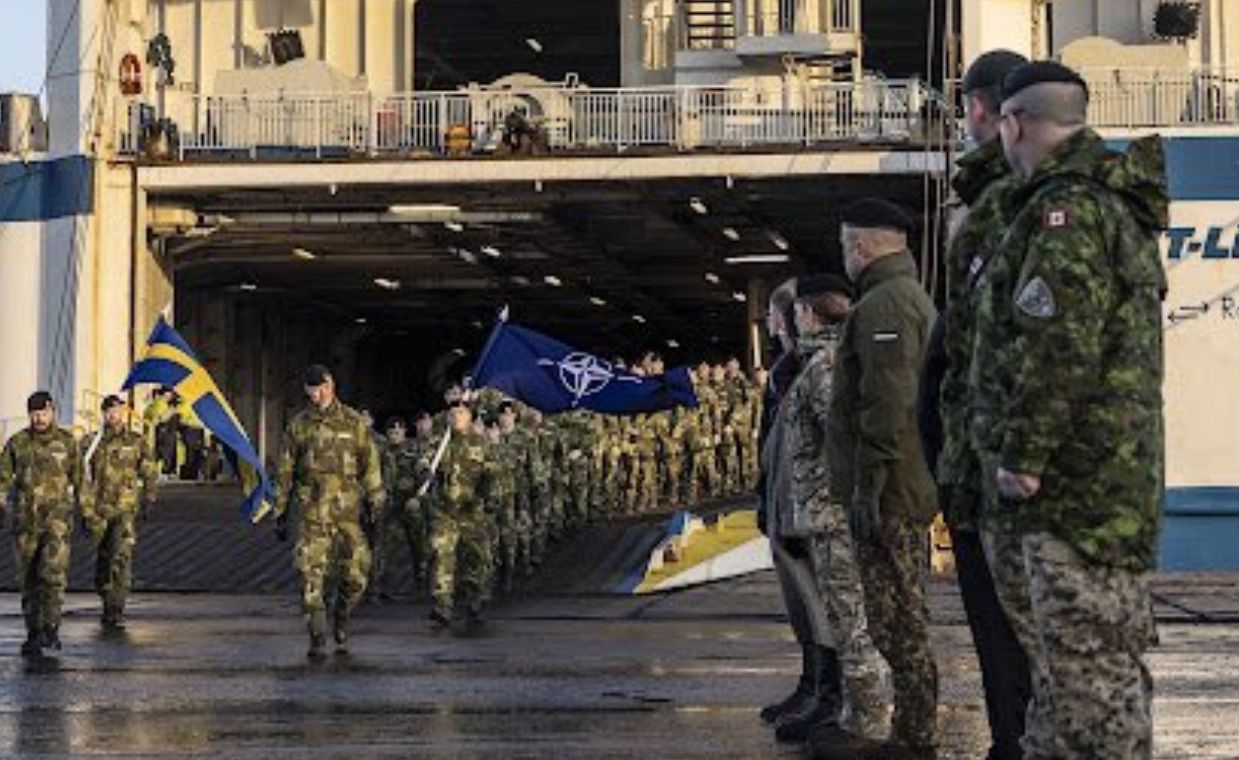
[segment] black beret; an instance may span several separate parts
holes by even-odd
[[[850,283],[843,277],[833,274],[821,274],[797,278],[797,285],[796,298],[800,299],[827,293],[836,293],[853,298],[853,289]]]
[[[1046,83],[1058,83],[1073,84],[1083,88],[1087,97],[1089,87],[1076,71],[1064,65],[1054,61],[1043,60],[1029,63],[1011,70],[1002,81],[1001,99],[1005,101],[1029,86]]]
[[[104,413],[111,409],[119,406],[123,406],[125,402],[117,395],[113,394],[114,395],[109,395],[102,400],[101,409]]]
[[[27,403],[27,408],[28,412],[42,411],[54,407],[52,396],[48,391],[38,391],[29,396]]]
[[[407,429],[407,425],[404,420],[404,419],[399,416],[393,416],[388,418],[385,424],[385,429],[389,430],[397,426]]]
[[[497,414],[503,414],[509,412],[516,412],[516,407],[513,401],[509,400],[504,400],[497,406]]]
[[[326,366],[319,364],[314,364],[307,367],[303,375],[303,385],[308,388],[317,387],[327,382],[332,376],[330,371]]]
[[[1018,53],[1004,49],[997,49],[982,54],[970,65],[962,81],[962,92],[967,93],[986,88],[1000,86],[1008,73],[1018,67],[1028,63],[1028,58]]]
[[[464,408],[468,409],[471,408],[470,404],[463,398],[457,398],[448,402],[447,409]]]
[[[891,229],[911,233],[915,228],[915,221],[902,207],[878,197],[864,197],[850,204],[842,210],[840,223],[859,228],[880,229]]]

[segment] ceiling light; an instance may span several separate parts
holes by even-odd
[[[502,254],[500,250],[494,246],[490,245],[482,246],[481,251],[487,255],[493,258],[499,258]]]
[[[634,314],[632,317],[633,321],[642,324],[646,323],[645,317],[639,314]]]
[[[553,275],[547,275],[543,278],[545,283],[554,287],[559,287],[563,285],[563,282],[557,277]]]
[[[705,203],[699,197],[692,197],[689,202],[690,207],[697,213],[703,215],[707,214],[709,210]]]
[[[389,207],[388,211],[392,214],[406,216],[412,216],[442,214],[450,214],[459,213],[461,210],[460,206],[444,204],[397,204]]]
[[[313,260],[317,258],[316,254],[304,248],[294,248],[291,254],[295,257],[302,260]]]
[[[478,260],[477,256],[470,250],[462,248],[455,249],[456,254],[464,261],[470,264],[476,264]]]
[[[776,231],[771,231],[767,234],[770,240],[780,251],[787,251],[790,247],[790,245],[786,238]]]
[[[720,277],[716,274],[712,272],[706,272],[705,277],[706,281],[716,285],[720,283]]]
[[[484,326],[481,320],[475,320],[470,323],[476,329],[483,329]]]
[[[606,300],[600,297],[596,296],[591,296],[589,300],[593,305],[601,307],[607,304]]]
[[[511,276],[511,281],[515,284],[522,286],[529,286],[531,282],[528,277],[521,275],[517,275],[512,277]]]
[[[725,227],[721,230],[723,235],[730,240],[737,241],[741,238],[739,232],[732,227]]]
[[[402,284],[398,280],[376,277],[373,281],[375,285],[386,290],[398,290]]]
[[[242,283],[238,286],[240,290],[250,292],[256,291],[259,287],[253,283]]]
[[[791,258],[786,254],[761,254],[759,255],[749,255],[728,257],[724,259],[725,263],[732,265],[759,264],[778,264],[787,263]]]
[[[538,53],[543,52],[543,45],[538,39],[530,37],[525,40],[526,44],[533,50]]]
[[[743,303],[747,301],[747,297],[745,293],[738,291],[732,292],[732,297],[735,301]]]
[[[367,319],[364,317],[357,317],[354,322],[359,325],[363,325],[367,324]]]
[[[459,348],[452,349],[452,353],[458,356],[465,356],[467,352],[463,349]]]
[[[464,225],[459,222],[455,221],[448,221],[444,223],[444,227],[453,232],[459,233],[464,231]]]
[[[680,345],[678,341],[674,339],[668,339],[665,344],[670,348],[675,349],[679,349]]]

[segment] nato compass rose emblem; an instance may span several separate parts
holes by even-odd
[[[577,407],[583,398],[599,393],[614,381],[637,383],[642,383],[641,379],[616,373],[612,363],[585,352],[572,352],[557,362],[546,359],[538,360],[539,366],[553,366],[557,368],[560,381],[564,387],[573,397],[573,408]]]

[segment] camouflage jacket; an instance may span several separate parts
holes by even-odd
[[[827,441],[827,423],[832,392],[832,375],[838,339],[833,328],[815,334],[801,336],[798,347],[803,361],[803,368],[788,391],[786,405],[785,454],[791,464],[791,491],[790,508],[780,510],[772,527],[776,535],[786,538],[806,538],[824,529],[824,512],[838,496],[831,493]]]
[[[383,441],[381,445],[384,483],[388,493],[388,503],[392,509],[404,509],[410,499],[415,498],[427,471],[425,459],[424,446],[416,440],[408,439],[399,444]],[[433,449],[429,455],[433,456]]]
[[[84,470],[78,445],[70,433],[58,427],[38,433],[28,428],[12,436],[0,456],[0,495],[6,498],[14,496],[17,529],[44,529],[54,522],[70,525],[75,507],[85,513],[90,510],[89,496],[83,487]]]
[[[155,499],[158,476],[158,464],[154,457],[148,440],[141,434],[123,428],[119,430],[105,429],[88,465],[90,480],[84,489],[90,496],[93,517],[108,519],[122,515],[135,513],[140,503],[152,503]],[[82,445],[88,449],[96,436],[87,436]]]
[[[472,432],[461,433],[453,432],[446,447],[435,478],[431,499],[432,512],[437,515],[460,519],[488,519],[487,501],[494,492],[496,469],[488,453],[488,443],[480,436]]]
[[[957,197],[964,207],[959,217],[953,221],[946,262],[946,298],[944,346],[947,364],[940,389],[940,410],[943,427],[943,447],[937,463],[938,481],[945,485],[974,483],[979,474],[969,440],[967,416],[968,377],[973,348],[978,284],[1006,228],[1003,199],[1015,181],[1003,154],[1000,140],[995,138],[958,161],[959,169],[952,182]],[[948,523],[957,528],[974,526],[977,516],[966,499],[946,506]]]
[[[843,330],[835,365],[829,429],[832,482],[841,500],[858,499],[879,504],[883,518],[929,522],[936,508],[936,490],[922,453],[916,419],[919,374],[935,312],[931,301],[916,279],[916,267],[910,253],[882,257],[868,266],[858,279],[859,298]]]
[[[371,431],[359,413],[337,400],[324,411],[310,406],[297,414],[289,423],[285,431],[277,478],[278,488],[275,512],[280,516],[293,505],[301,511],[301,524],[322,528],[342,522],[360,520],[363,503],[370,509],[372,516],[383,508],[386,498],[382,474],[381,457]]]
[[[1160,141],[1157,137],[1133,143],[1127,155],[1111,152],[1096,134],[1087,128],[1058,147],[1008,198],[1013,220],[981,285],[976,344],[970,375],[971,434],[975,447],[1009,471],[1041,475],[1041,491],[1029,502],[996,504],[994,518],[1018,532],[1049,531],[1096,563],[1142,571],[1154,566],[1163,492],[1162,344],[1161,301],[1167,285],[1158,254],[1157,231],[1166,224],[1168,204]]]

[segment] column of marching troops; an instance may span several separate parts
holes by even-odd
[[[694,375],[700,406],[631,417],[602,416],[580,411],[546,417],[487,388],[465,399],[458,386],[445,394],[449,409],[441,416],[419,415],[411,436],[402,418],[389,419],[382,437],[372,432],[367,414],[353,410],[336,399],[330,370],[314,365],[304,375],[310,404],[289,426],[276,479],[278,534],[286,539],[295,512],[299,528],[295,559],[301,575],[312,657],[321,657],[328,627],[343,650],[351,612],[364,596],[390,599],[394,592],[432,595],[434,625],[450,626],[457,603],[464,607],[465,628],[478,626],[482,605],[496,592],[509,592],[517,578],[530,575],[546,556],[547,548],[580,527],[599,518],[637,514],[750,492],[757,473],[757,424],[761,414],[760,382],[750,382],[734,359],[723,366],[700,365]],[[177,471],[176,427],[195,424],[167,389],[159,389],[147,407],[143,433],[132,431],[124,401],[116,395],[104,399],[102,429],[79,440],[55,424],[55,407],[48,392],[38,392],[29,398],[30,427],[11,437],[0,460],[0,493],[13,493],[18,577],[28,636],[21,650],[29,656],[60,649],[59,628],[72,534],[76,524],[97,546],[95,585],[102,601],[102,624],[109,629],[123,628],[137,534],[136,523],[155,501],[160,476]],[[399,589],[393,568],[405,547],[412,564],[414,587]],[[648,354],[634,373],[662,373],[661,359]],[[434,474],[444,430],[458,426]]]

